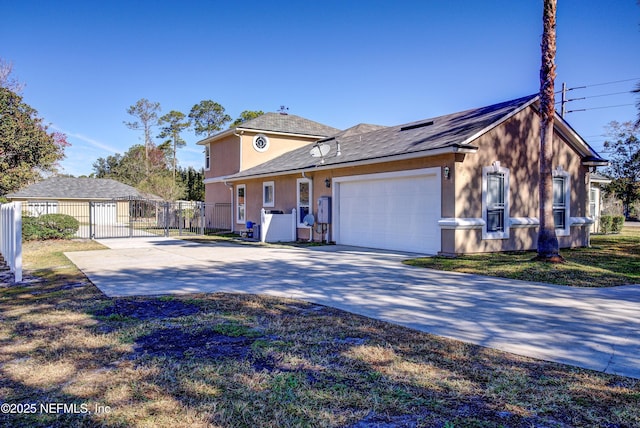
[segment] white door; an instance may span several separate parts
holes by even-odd
[[[430,254],[434,254],[440,251],[440,230],[438,223],[441,213],[440,168],[430,168],[424,170],[377,174],[338,178],[334,184],[337,200],[335,226],[335,241],[340,244]]]
[[[117,210],[115,202],[92,202],[92,207],[93,211],[92,214],[93,223],[97,225],[116,225]]]

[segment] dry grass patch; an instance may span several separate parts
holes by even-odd
[[[404,261],[408,265],[433,269],[491,276],[564,285],[588,287],[604,287],[631,284],[640,284],[640,228],[626,227],[621,234],[611,235],[592,235],[590,248],[568,249],[560,251],[566,262],[558,264],[535,261],[536,252],[515,252],[466,255],[453,258],[441,257],[420,258]]]
[[[350,427],[403,426],[448,427],[460,426],[549,427],[588,426],[640,426],[640,381],[521,357],[434,336],[379,321],[300,301],[253,295],[215,294],[174,297],[108,299],[59,255],[88,243],[60,242],[26,248],[50,260],[51,267],[39,257],[27,256],[28,284],[0,288],[0,403],[72,403],[88,405],[90,414],[60,413],[0,414],[1,426],[66,427],[86,426],[135,427],[257,427],[322,426]],[[28,276],[41,273],[44,282]]]

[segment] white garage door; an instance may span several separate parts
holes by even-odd
[[[336,179],[336,188],[337,207],[336,242],[340,244],[432,254],[440,252],[440,230],[438,224],[441,215],[440,168],[432,168],[413,172],[374,174],[340,179]]]
[[[97,225],[115,225],[117,218],[117,210],[115,202],[92,202],[92,215],[93,223]]]

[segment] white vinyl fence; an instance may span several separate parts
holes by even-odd
[[[12,202],[14,203],[0,204],[0,252],[14,275],[14,281],[17,283],[22,281],[22,202]]]
[[[297,224],[296,213],[296,209],[292,210],[291,214],[271,214],[262,209],[261,212],[260,238],[262,242],[290,242],[296,240],[296,230]]]

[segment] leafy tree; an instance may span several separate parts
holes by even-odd
[[[609,166],[604,172],[614,180],[607,186],[607,190],[615,195],[622,200],[625,218],[629,218],[631,214],[631,208],[634,202],[640,200],[640,124],[629,122],[619,123],[613,120],[608,127],[608,139],[604,142],[604,146],[609,158]]]
[[[204,100],[193,106],[188,116],[193,120],[194,126],[194,131],[197,136],[204,135],[208,137],[212,135],[216,132],[222,130],[225,123],[229,122],[231,118],[225,111],[224,107],[218,103],[211,100]]]
[[[173,201],[184,198],[186,190],[182,183],[176,183],[169,170],[152,173],[136,186],[140,190],[144,192],[159,196],[166,201]]]
[[[168,171],[166,159],[166,154],[159,148],[152,144],[151,148],[148,152],[148,158],[147,167],[145,164],[145,159],[147,151],[143,145],[133,145],[124,155],[119,153],[111,155],[106,158],[98,158],[93,164],[94,176],[97,178],[110,178],[135,187],[139,188],[140,184],[150,175],[162,173]],[[145,171],[149,167],[149,172]]]
[[[191,126],[191,120],[185,120],[185,115],[178,111],[173,110],[166,114],[159,119],[159,125],[165,125],[161,127],[161,132],[158,136],[158,138],[165,138],[167,143],[171,143],[173,148],[172,153],[172,167],[174,182],[176,177],[177,157],[177,147],[183,147],[187,144],[181,136],[181,132],[187,129]]]
[[[57,162],[64,158],[64,148],[69,145],[64,134],[54,132],[50,134],[35,109],[23,102],[23,98],[6,87],[0,87],[0,195],[15,191],[42,178],[42,173],[55,173],[57,169]]]
[[[264,114],[264,112],[262,111],[252,111],[246,110],[242,112],[241,112],[239,117],[230,125],[231,128],[235,127],[245,122],[258,117]]]
[[[13,64],[11,62],[7,62],[0,58],[0,87],[3,87],[15,93],[20,94],[24,88],[24,84],[20,82],[15,78],[11,76],[13,68]]]
[[[553,130],[555,110],[554,83],[556,72],[555,58],[556,52],[556,0],[544,0],[543,7],[543,31],[541,47],[542,53],[540,75],[540,113],[541,117],[540,134],[540,160],[539,164],[540,172],[539,195],[540,205],[539,212],[540,222],[538,235],[537,256],[540,260],[556,262],[562,260],[559,254],[559,244],[556,234],[553,213],[553,177],[552,172],[553,150]]]
[[[152,128],[158,125],[158,115],[161,109],[159,102],[151,102],[145,98],[142,98],[127,109],[127,113],[138,119],[137,121],[129,122],[124,122],[127,127],[134,130],[144,130],[145,164],[146,170],[148,173],[150,167],[149,162],[150,151],[153,145],[152,136]]]
[[[205,190],[204,185],[204,169],[202,168],[198,170],[192,167],[185,168],[179,168],[178,173],[179,171],[180,180],[184,185],[186,189],[185,199],[192,201],[204,201]]]

